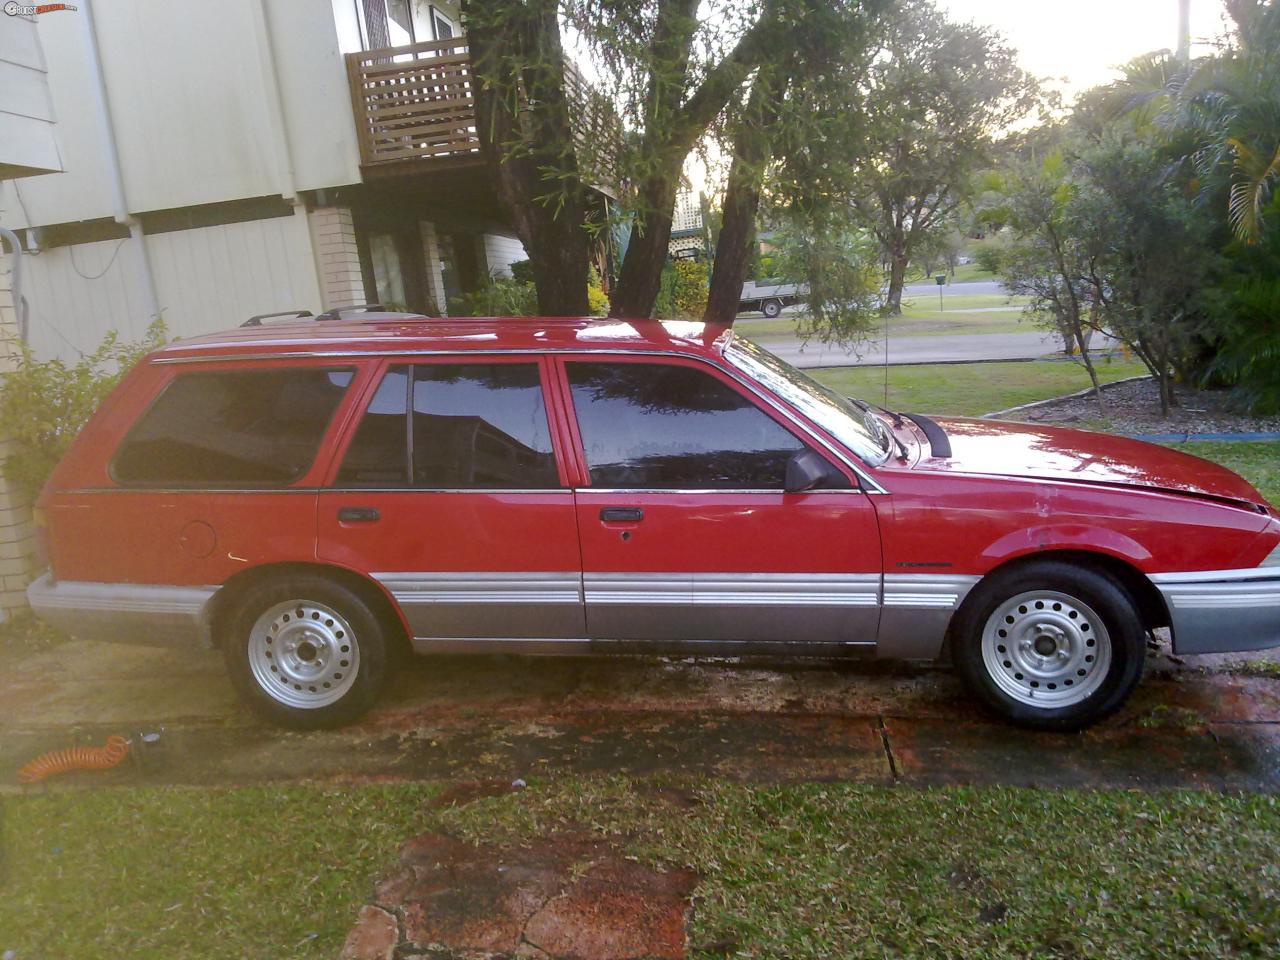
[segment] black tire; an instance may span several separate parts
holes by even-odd
[[[392,649],[385,628],[364,600],[352,589],[321,576],[302,574],[267,580],[250,587],[235,600],[221,639],[222,652],[232,682],[240,696],[257,714],[274,723],[295,729],[320,729],[337,727],[355,721],[376,702],[386,682]]]
[[[777,318],[782,313],[782,305],[778,300],[772,299],[764,301],[761,306],[761,310],[765,317],[771,319]]]
[[[1073,731],[1097,722],[1117,711],[1141,679],[1146,653],[1146,633],[1131,595],[1121,584],[1103,572],[1059,561],[1035,561],[995,573],[978,584],[958,612],[951,628],[953,659],[966,684],[987,707],[1019,725],[1042,730]]]

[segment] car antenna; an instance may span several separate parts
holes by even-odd
[[[883,390],[884,396],[883,400],[884,408],[888,408],[889,404],[889,311],[886,309],[884,313],[884,320],[885,332],[883,354]]]

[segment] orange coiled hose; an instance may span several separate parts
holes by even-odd
[[[25,784],[38,782],[50,776],[78,769],[93,770],[105,770],[116,766],[126,758],[130,751],[130,743],[126,738],[116,735],[109,737],[104,747],[76,747],[45,753],[23,766],[18,773],[18,781]]]

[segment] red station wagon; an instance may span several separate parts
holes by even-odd
[[[839,396],[728,329],[698,324],[588,319],[435,319],[399,314],[366,314],[359,319],[260,324],[166,346],[137,366],[91,420],[54,474],[40,500],[51,567],[28,591],[37,613],[70,633],[116,640],[219,645],[239,692],[264,715],[293,727],[324,727],[353,720],[375,702],[398,652],[750,654],[952,659],[981,701],[1015,721],[1043,728],[1077,728],[1115,711],[1140,679],[1148,631],[1170,626],[1178,654],[1249,650],[1280,645],[1280,516],[1248,482],[1223,468],[1176,451],[1112,436],[994,421],[901,415]]]

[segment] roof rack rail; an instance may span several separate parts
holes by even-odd
[[[381,311],[386,309],[382,304],[374,303],[362,304],[333,308],[315,316],[316,322],[342,320],[345,314],[355,312],[362,312]]]
[[[290,310],[253,316],[239,326],[244,327],[254,327],[261,326],[263,321],[266,320],[281,317],[288,317],[294,319],[306,318],[312,316],[311,310]]]

